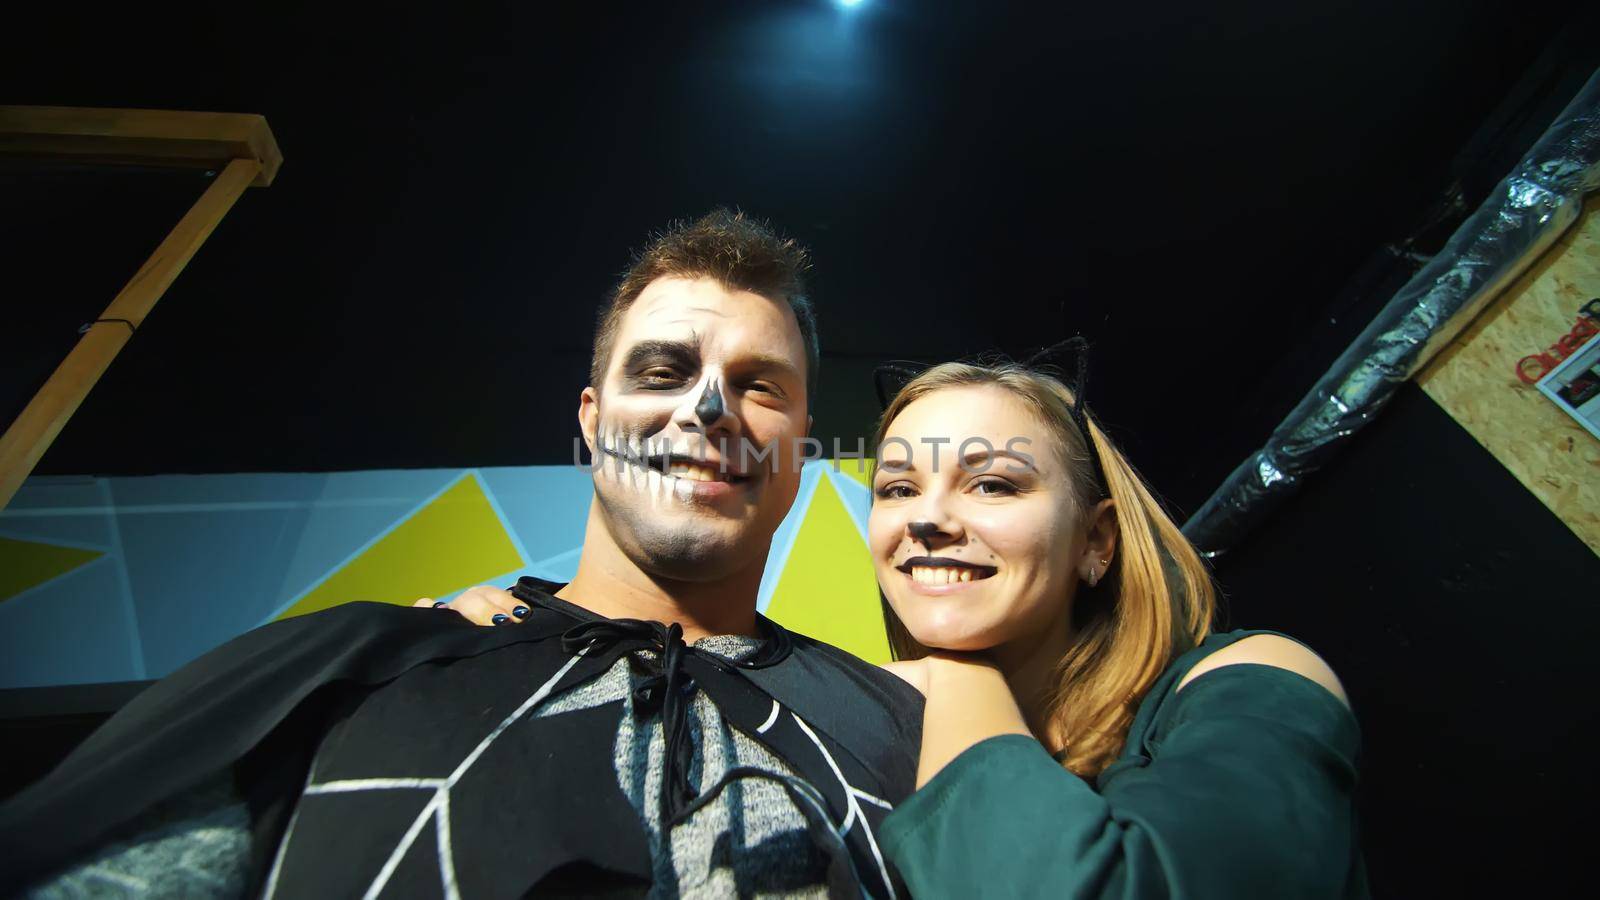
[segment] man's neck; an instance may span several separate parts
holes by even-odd
[[[627,618],[678,624],[683,628],[685,641],[691,643],[705,636],[732,634],[760,637],[756,615],[756,601],[763,568],[761,563],[717,581],[693,582],[664,579],[645,572],[618,548],[602,522],[592,513],[577,571],[573,579],[554,596],[608,618]]]

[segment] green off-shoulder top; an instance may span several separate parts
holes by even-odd
[[[888,816],[881,831],[883,849],[915,897],[1188,898],[1361,898],[1369,896],[1354,804],[1359,736],[1356,718],[1332,693],[1309,679],[1281,668],[1251,664],[1220,666],[1176,690],[1181,678],[1207,654],[1261,631],[1218,633],[1172,663],[1141,702],[1121,756],[1091,783],[1070,773],[1030,736],[1007,735],[986,739],[965,751]]]

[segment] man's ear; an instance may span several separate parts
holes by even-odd
[[[596,449],[595,437],[597,432],[599,411],[599,395],[597,390],[591,386],[585,386],[580,395],[580,404],[578,412],[578,419],[581,432],[590,452],[592,459]]]

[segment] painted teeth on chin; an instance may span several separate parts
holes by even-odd
[[[602,432],[597,439],[597,443],[601,456],[597,461],[602,474],[613,481],[620,481],[623,464],[616,451],[616,441],[614,435]]]
[[[602,434],[596,437],[596,445],[607,459],[608,476],[618,482],[625,480],[631,488],[648,494],[654,504],[659,505],[673,499],[688,500],[693,496],[695,483],[716,481],[720,478],[716,468],[687,462],[672,462],[669,454],[646,455],[655,447],[637,437],[626,437],[620,433]]]

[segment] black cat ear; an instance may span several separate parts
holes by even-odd
[[[1081,414],[1085,407],[1089,368],[1089,343],[1081,334],[1072,337],[1038,350],[1027,359],[1024,365],[1034,369],[1049,367],[1063,373],[1072,372],[1073,376],[1068,385],[1073,392],[1075,411]]]
[[[881,409],[886,409],[893,397],[910,381],[930,367],[925,364],[905,361],[891,361],[878,365],[874,371],[874,384]]]
[[[1110,497],[1102,460],[1096,447],[1090,429],[1091,415],[1087,406],[1087,393],[1089,370],[1089,345],[1087,339],[1080,334],[1039,350],[1030,356],[1023,365],[1036,370],[1053,370],[1060,373],[1073,372],[1070,382],[1063,380],[1072,392],[1073,400],[1070,412],[1085,441],[1097,482],[1101,497]]]

